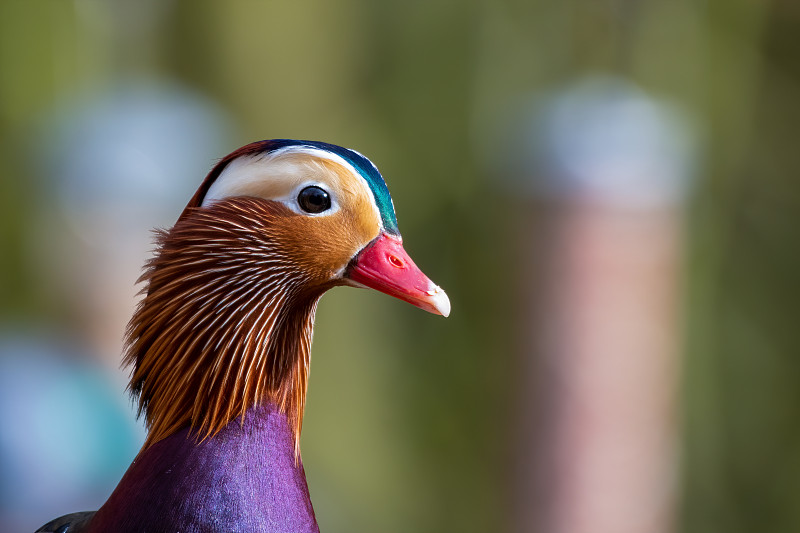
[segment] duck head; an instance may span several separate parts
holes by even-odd
[[[276,212],[282,207],[285,211],[273,223],[289,231],[292,237],[283,241],[285,255],[292,256],[313,280],[313,284],[366,286],[394,296],[433,313],[447,316],[451,308],[445,292],[427,278],[414,263],[403,248],[391,196],[379,171],[368,159],[355,151],[322,142],[275,140],[248,145],[224,159],[219,173],[212,172],[200,190],[205,192],[195,197],[192,204],[208,207],[231,198],[250,197],[276,203]]]
[[[360,153],[327,143],[281,139],[252,143],[226,156],[212,169],[172,229],[158,234],[158,248],[140,281],[145,281],[144,296],[129,325],[126,362],[133,367],[130,386],[150,429],[145,447],[188,425],[196,427],[201,438],[211,436],[254,404],[273,401],[288,415],[298,439],[305,401],[314,315],[319,297],[328,289],[341,284],[375,289],[445,317],[451,308],[446,293],[426,277],[404,251],[390,194],[377,168]]]

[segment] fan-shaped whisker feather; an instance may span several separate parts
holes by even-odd
[[[270,324],[269,330],[264,326],[271,322],[277,310],[274,307],[265,319],[264,315],[267,311],[268,307],[263,307],[258,316],[244,338],[243,343],[250,353],[259,353],[260,351],[257,340],[261,334],[266,332],[272,329]],[[249,400],[250,398],[249,394],[253,384],[252,379],[253,369],[263,357],[259,354],[259,356],[252,358],[248,365],[241,365],[237,379],[244,382],[244,397]],[[257,397],[252,399],[258,399]]]
[[[157,232],[157,252],[140,279],[147,287],[128,328],[125,362],[133,367],[129,389],[139,400],[139,409],[149,427],[147,446],[190,424],[202,439],[214,434],[234,418],[243,415],[249,407],[266,400],[276,402],[289,418],[298,439],[305,402],[313,315],[322,287],[308,292],[306,266],[282,251],[281,236],[271,228],[276,207],[251,199],[232,199],[204,209],[189,209],[172,230]],[[298,335],[309,337],[297,341]]]

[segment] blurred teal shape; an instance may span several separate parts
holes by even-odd
[[[138,451],[145,435],[143,427],[135,421],[135,412],[117,380],[96,364],[96,358],[89,356],[89,349],[72,340],[41,331],[25,333],[0,333],[0,485],[0,526],[9,531],[32,530],[39,526],[35,521],[77,508],[86,509],[100,506]]]

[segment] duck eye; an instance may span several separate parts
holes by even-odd
[[[305,211],[309,213],[319,213],[328,209],[331,207],[331,200],[329,194],[321,188],[316,186],[309,186],[300,191],[297,200],[300,207]]]

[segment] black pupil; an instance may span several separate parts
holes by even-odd
[[[331,202],[330,197],[326,191],[316,186],[310,186],[303,189],[298,196],[298,203],[303,210],[310,213],[319,213],[328,209],[331,207]]]

